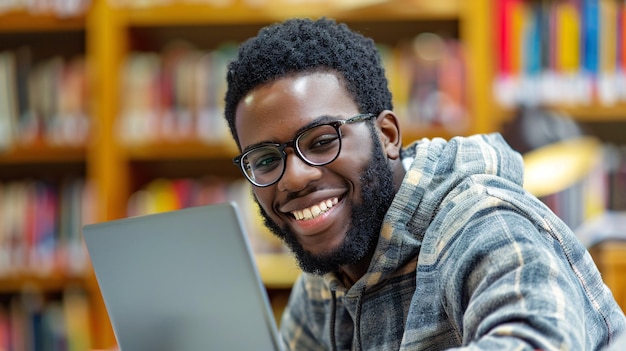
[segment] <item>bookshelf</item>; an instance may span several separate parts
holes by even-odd
[[[84,90],[86,86],[85,51],[85,17],[79,14],[63,18],[48,14],[34,15],[24,8],[0,13],[0,52],[2,57],[0,99],[0,229],[2,239],[2,258],[0,280],[0,329],[17,337],[10,346],[6,333],[0,339],[0,348],[21,347],[40,348],[44,339],[51,343],[65,343],[79,349],[89,349],[96,330],[89,328],[94,316],[91,305],[97,289],[91,276],[87,258],[80,239],[80,224],[91,220],[88,178],[86,170],[88,162]],[[53,323],[66,325],[64,331],[54,327]],[[24,99],[23,91],[29,91],[29,100]],[[38,82],[29,87],[28,79]]]
[[[31,48],[34,64],[56,57],[67,59],[83,58],[85,65],[84,77],[88,82],[80,107],[88,117],[88,134],[78,139],[59,144],[43,137],[27,143],[12,143],[0,150],[0,184],[46,179],[59,188],[66,177],[79,177],[89,184],[89,221],[106,221],[128,216],[131,198],[157,181],[200,180],[209,175],[222,182],[235,183],[243,180],[239,172],[228,160],[238,152],[227,135],[168,138],[150,136],[147,140],[129,140],[122,137],[120,119],[129,103],[126,98],[136,92],[123,90],[124,72],[131,58],[147,55],[160,67],[172,44],[184,42],[189,51],[203,57],[220,53],[224,44],[234,44],[251,36],[264,25],[293,16],[317,17],[323,15],[342,21],[376,40],[385,54],[395,104],[400,115],[405,115],[412,87],[405,81],[408,74],[406,62],[416,58],[403,55],[415,48],[417,37],[423,33],[435,34],[446,61],[439,61],[427,71],[436,77],[435,86],[447,86],[454,101],[463,114],[453,114],[452,124],[439,117],[403,121],[403,137],[407,142],[420,137],[451,136],[497,131],[511,118],[511,107],[499,101],[493,85],[500,79],[494,22],[496,4],[505,1],[534,4],[542,1],[501,0],[462,1],[458,0],[397,0],[368,2],[340,1],[249,1],[239,0],[208,2],[169,1],[162,5],[148,5],[144,2],[104,0],[91,0],[82,12],[67,17],[20,8],[0,13],[0,52],[14,52],[25,43]],[[102,349],[111,346],[114,339],[94,278],[88,270],[79,276],[62,274],[33,278],[30,273],[0,279],[4,289],[0,295],[19,296],[24,286],[39,286],[45,293],[62,301],[64,288],[78,286],[84,289],[92,327],[89,333],[91,346]],[[273,245],[269,253],[259,253],[256,260],[278,314],[285,302],[290,285],[298,272],[290,258]],[[624,102],[606,106],[594,100],[586,105],[551,104],[585,123],[625,123]],[[459,74],[442,79],[442,66]],[[175,109],[161,101],[160,106],[171,113]],[[450,55],[450,48],[458,48],[460,56]],[[178,93],[174,86],[168,86],[170,94]]]
[[[494,60],[494,69],[490,72],[493,79],[492,109],[502,122],[511,118],[511,108],[517,104],[541,105],[558,110],[583,123],[625,122],[626,97],[622,88],[625,82],[626,56],[624,41],[626,30],[626,7],[623,2],[611,0],[556,1],[538,0],[493,0],[493,15],[494,31],[490,39]]]

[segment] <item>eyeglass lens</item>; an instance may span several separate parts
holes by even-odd
[[[325,124],[310,129],[299,135],[295,141],[296,153],[306,162],[311,165],[323,165],[333,161],[338,156],[340,148],[340,138],[338,129],[334,126]],[[280,147],[272,145],[269,145],[254,149],[244,155],[242,161],[247,177],[255,183],[259,185],[264,185],[273,183],[281,177],[283,173],[285,164],[283,150],[284,146]]]

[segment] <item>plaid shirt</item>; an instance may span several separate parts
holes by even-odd
[[[293,287],[292,294],[281,323],[281,335],[285,350],[441,350],[453,348],[468,350],[598,350],[607,345],[626,325],[624,314],[603,282],[589,254],[569,229],[544,204],[523,190],[523,162],[519,154],[510,149],[499,134],[465,138],[421,140],[404,150],[403,156],[414,159],[384,220],[376,252],[367,273],[351,287],[345,287],[335,274],[320,276],[303,274]]]

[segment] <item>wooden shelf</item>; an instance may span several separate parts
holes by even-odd
[[[226,7],[220,7],[208,5],[194,4],[177,4],[146,8],[141,8],[119,9],[115,11],[115,16],[121,19],[128,25],[137,26],[177,26],[207,24],[230,24],[237,23],[241,24],[262,22],[262,13],[257,9],[237,3]]]
[[[168,142],[167,141],[134,146],[125,148],[125,152],[129,160],[141,160],[145,161],[164,160],[214,159],[231,159],[237,155],[238,151],[234,143],[214,143],[214,144],[190,140],[192,141]]]
[[[87,152],[85,146],[54,146],[42,144],[37,144],[30,146],[16,146],[4,152],[0,152],[0,165],[5,164],[18,164],[41,163],[50,163],[85,162]]]
[[[285,0],[281,1],[272,1],[265,5],[255,6],[248,5],[241,1],[225,6],[181,3],[145,8],[118,8],[115,15],[124,19],[128,24],[138,26],[194,25],[201,24],[233,24],[268,23],[294,17],[318,17],[325,16],[344,21],[377,21],[411,19],[416,20],[432,20],[455,19],[459,17],[460,7],[460,0],[402,0],[336,1],[294,3]]]
[[[85,286],[89,286],[93,283],[88,274],[82,275],[72,275],[60,274],[55,274],[48,275],[30,274],[13,274],[4,276],[0,276],[0,293],[11,293],[20,292],[27,288],[34,288],[45,292],[47,291],[52,292],[61,291],[66,287],[74,285],[85,287]]]
[[[401,128],[402,138],[405,145],[406,145],[419,139],[426,138],[432,139],[433,138],[440,138],[449,139],[455,136],[460,135],[467,134],[467,131],[455,133],[443,127],[429,127],[427,128],[413,127],[406,125],[401,122]]]
[[[66,17],[60,17],[54,14],[35,14],[24,11],[15,11],[1,14],[0,15],[0,33],[5,32],[24,32],[47,31],[63,31],[84,30],[86,23],[85,16]]]
[[[574,120],[586,122],[601,122],[622,121],[626,121],[626,104],[622,103],[610,106],[596,106],[574,107],[562,107],[556,106],[554,109],[572,117]]]
[[[600,123],[607,122],[626,121],[626,103],[621,103],[610,106],[597,105],[581,106],[546,105],[546,108],[550,110],[558,112],[573,119],[574,121],[585,122],[593,122]],[[515,111],[498,105],[495,109],[497,115],[500,116],[502,121],[509,121],[513,119]]]
[[[336,13],[328,16],[333,17],[345,21],[365,21],[388,20],[432,20],[436,21],[447,20],[455,20],[461,17],[461,0],[441,0],[437,1],[427,0],[371,0],[369,1],[332,1],[335,6]]]

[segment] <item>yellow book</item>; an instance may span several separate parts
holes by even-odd
[[[152,193],[152,198],[154,201],[153,207],[152,209],[153,213],[157,213],[170,211],[180,209],[180,205],[177,200],[173,185],[171,180],[163,178],[159,178],[152,181],[147,187],[148,192]]]
[[[556,68],[561,73],[568,74],[575,74],[579,71],[580,65],[580,15],[574,3],[570,2],[560,2],[556,8],[557,38],[556,43]]]
[[[63,301],[63,313],[65,320],[68,345],[68,351],[81,351],[90,350],[92,341],[90,326],[91,319],[89,311],[90,307],[85,293],[80,290],[70,287],[64,292]]]

